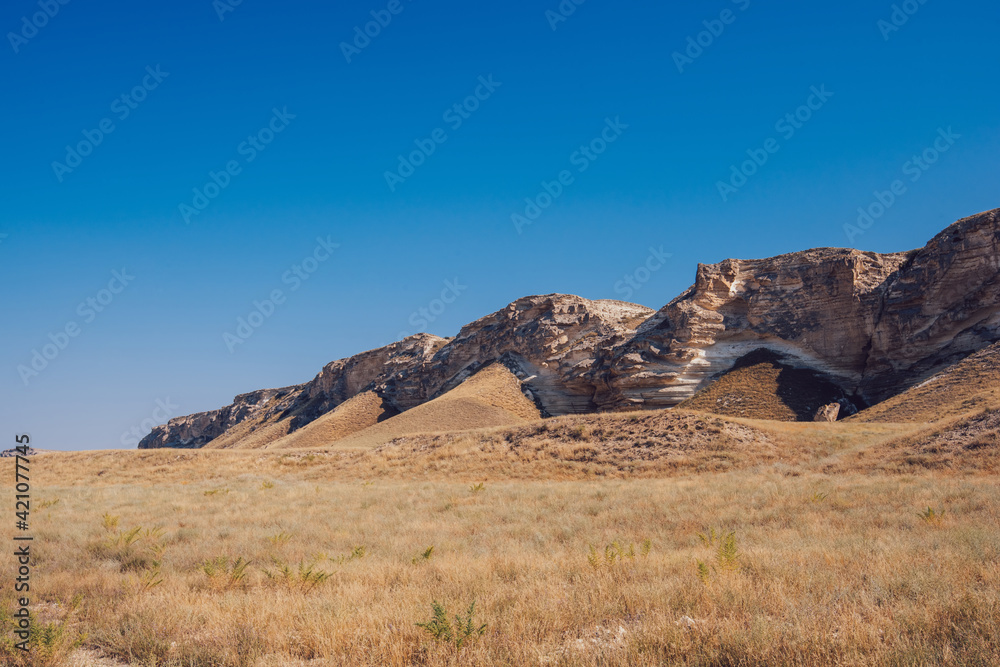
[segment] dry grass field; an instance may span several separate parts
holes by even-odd
[[[852,420],[875,422],[935,422],[958,416],[965,416],[975,411],[993,407],[1000,407],[1000,343],[996,343],[966,358],[917,386],[886,400],[852,417]]]
[[[935,465],[910,450],[928,427],[918,424],[756,422],[676,411],[564,418],[451,435],[413,435],[372,449],[145,451],[44,454],[32,461],[36,665],[603,665],[995,665],[1000,654],[1000,493],[996,481],[997,447],[954,448],[946,465]],[[13,554],[0,554],[1,608],[11,609]],[[0,474],[12,479],[12,460],[3,459]],[[7,646],[4,664],[22,665]],[[435,603],[446,615],[432,623]]]

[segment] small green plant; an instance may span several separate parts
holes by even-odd
[[[481,492],[485,489],[484,483],[480,483],[476,484],[470,486],[470,490],[473,494]]]
[[[275,535],[269,536],[266,539],[275,547],[280,547],[286,545],[291,539],[293,535],[283,531],[280,533]]]
[[[700,560],[696,560],[697,570],[697,575],[699,579],[702,583],[708,585],[710,578],[710,570],[707,564]]]
[[[247,573],[247,569],[252,561],[247,560],[240,556],[235,559],[231,559],[225,556],[221,556],[201,564],[200,569],[213,581],[219,581],[224,588],[234,588],[243,584]]]
[[[475,601],[471,603],[464,616],[456,614],[454,618],[454,625],[449,621],[447,612],[443,605],[434,600],[432,604],[432,619],[425,623],[416,623],[417,626],[423,628],[435,641],[452,644],[459,650],[469,641],[485,633],[486,624],[478,625],[473,621]]]
[[[47,500],[39,501],[36,505],[36,509],[43,510],[48,508],[54,506],[60,502],[60,499],[53,500]]]
[[[262,569],[269,580],[281,582],[291,588],[297,588],[307,594],[327,581],[334,575],[325,571],[316,569],[317,561],[302,561],[297,566],[293,567],[273,557],[272,561],[276,567],[274,570]]]
[[[90,546],[93,553],[100,558],[113,560],[118,562],[122,571],[139,571],[157,567],[156,562],[162,559],[162,554],[166,547],[158,542],[163,533],[161,529],[149,529],[144,532],[141,526],[137,526],[127,531],[110,532],[109,526],[117,526],[118,517],[109,517],[105,514],[104,525],[108,533],[104,539]],[[142,550],[137,546],[142,541],[146,541],[146,549]]]
[[[217,494],[227,494],[231,491],[227,488],[218,488],[220,489],[206,490],[204,493],[205,496],[213,496]]]
[[[108,537],[106,541],[109,547],[118,549],[121,552],[129,550],[131,546],[141,539],[140,533],[143,528],[138,526],[127,532],[119,531]]]
[[[412,559],[412,563],[416,564],[429,561],[432,557],[434,552],[435,547],[431,545],[420,554]]]
[[[37,667],[45,665],[51,666],[64,664],[69,655],[86,641],[86,636],[69,629],[69,617],[60,621],[41,624],[33,612],[29,612],[27,620],[28,629],[27,651],[22,650],[16,646],[22,640],[13,638],[14,629],[22,629],[19,624],[9,612],[1,610],[0,618],[0,664],[12,667]],[[69,612],[74,612],[78,602],[75,597]]]
[[[616,564],[623,564],[626,560],[632,561],[637,557],[634,542],[626,544],[618,539],[604,547],[603,553],[597,550],[593,545],[589,545],[588,563],[595,569],[599,569],[603,567],[612,567]],[[651,540],[645,539],[640,545],[639,554],[645,558],[650,552],[652,545]]]
[[[137,588],[140,592],[147,591],[163,583],[161,571],[161,561],[155,561],[153,567],[143,572],[140,576],[137,583]]]
[[[819,504],[823,502],[829,495],[826,493],[814,492],[811,497],[809,501],[815,504]]]
[[[118,562],[122,572],[137,572],[139,577],[131,580],[139,592],[150,590],[163,582],[162,572],[163,556],[167,547],[161,541],[165,531],[158,527],[144,529],[140,525],[127,531],[119,530],[111,532],[118,524],[118,518],[106,514],[103,523],[104,527],[109,533],[103,540],[91,546],[96,556]]]
[[[266,490],[274,488],[274,483],[269,481],[263,481],[260,488],[262,490]]]
[[[118,527],[120,518],[119,516],[112,515],[105,513],[102,519],[102,525],[105,531],[110,532],[116,531]]]
[[[697,534],[698,537],[705,546],[710,547],[714,546],[719,536],[713,527],[710,527],[706,532]]]
[[[929,506],[924,510],[917,514],[924,522],[930,525],[940,525],[943,519],[945,512],[943,509],[936,511],[931,507]]]
[[[740,553],[739,553],[734,532],[730,532],[724,537],[720,539],[716,553],[716,562],[719,568],[723,570],[736,570],[739,564]]]
[[[358,560],[364,558],[367,554],[367,548],[363,545],[359,545],[354,547],[350,553],[326,559],[336,564],[341,565],[354,560]]]

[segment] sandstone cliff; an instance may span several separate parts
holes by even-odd
[[[523,392],[545,414],[593,411],[593,388],[589,376],[606,347],[627,339],[653,311],[642,306],[615,301],[592,301],[569,295],[547,295],[521,298],[501,310],[463,327],[457,336],[449,340],[421,333],[390,345],[330,363],[311,382],[278,390],[264,390],[238,396],[232,405],[217,410],[176,418],[157,428],[139,443],[139,447],[230,447],[253,438],[253,446],[265,446],[306,425],[363,391],[372,391],[399,412],[421,405],[456,387],[480,369],[498,360],[524,381]]]
[[[782,365],[809,370],[863,407],[897,394],[1000,338],[1000,209],[958,220],[917,251],[883,254],[847,249],[816,249],[759,260],[730,260],[698,267],[694,285],[658,311],[618,301],[592,301],[568,295],[528,296],[466,326],[451,340],[423,334],[328,364],[314,379],[302,385],[247,393],[222,409],[173,419],[144,438],[139,447],[234,446],[253,434],[255,446],[263,446],[304,426],[361,392],[370,391],[393,410],[405,411],[440,396],[492,362],[501,362],[520,379],[522,391],[546,415],[613,410],[671,407],[687,399],[736,366],[737,361],[760,349],[777,355]]]

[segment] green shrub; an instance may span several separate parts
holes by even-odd
[[[477,625],[473,621],[475,601],[471,603],[464,616],[454,615],[454,625],[449,621],[446,608],[435,600],[432,604],[432,619],[425,623],[416,623],[417,626],[422,628],[436,641],[455,645],[456,649],[460,650],[468,641],[484,634],[487,624]]]

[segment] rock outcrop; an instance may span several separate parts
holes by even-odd
[[[913,252],[886,290],[873,334],[860,390],[874,402],[887,398],[1000,339],[1000,208],[955,222],[932,239],[925,247]]]
[[[841,407],[840,403],[830,403],[819,408],[814,416],[813,421],[818,422],[833,422],[837,421]]]
[[[596,400],[603,409],[673,406],[694,394],[720,373],[732,367],[737,360],[760,348],[780,354],[784,361],[836,377],[844,387],[859,385],[868,361],[868,349],[888,280],[906,261],[905,253],[887,255],[843,249],[818,249],[761,260],[731,260],[698,267],[696,283],[640,327],[635,337],[613,351]]]
[[[227,446],[257,432],[257,444],[270,442],[304,426],[359,393],[370,391],[394,410],[405,411],[442,395],[483,367],[499,361],[520,378],[522,390],[545,415],[670,407],[692,397],[757,350],[778,355],[782,364],[811,371],[842,391],[841,406],[874,404],[900,392],[1000,339],[1000,209],[958,220],[917,251],[890,254],[823,248],[756,260],[729,259],[717,264],[699,265],[694,285],[658,311],[618,301],[592,301],[564,294],[527,297],[466,326],[451,340],[423,334],[328,364],[313,380],[301,385],[242,394],[225,408],[171,420],[142,440],[139,448]]]
[[[265,446],[306,425],[363,391],[372,391],[397,410],[404,411],[427,402],[451,390],[480,369],[498,360],[523,381],[522,389],[545,415],[594,411],[594,388],[589,378],[607,347],[628,339],[654,311],[643,306],[611,300],[592,301],[569,295],[547,295],[521,298],[501,310],[463,327],[455,338],[447,339],[420,333],[402,341],[328,364],[312,381],[301,385],[240,395],[226,408],[173,419],[155,429],[139,443],[139,448],[172,447],[230,446],[253,435],[255,446]]]
[[[699,267],[695,284],[640,327],[635,337],[613,351],[595,400],[602,409],[669,407],[685,399],[752,350],[762,348],[781,354],[785,362],[819,371],[835,379],[845,391],[865,404],[877,403],[1000,339],[1000,209],[959,220],[934,238],[923,248],[905,253],[881,254],[843,249],[818,249],[761,260],[731,260]]]

